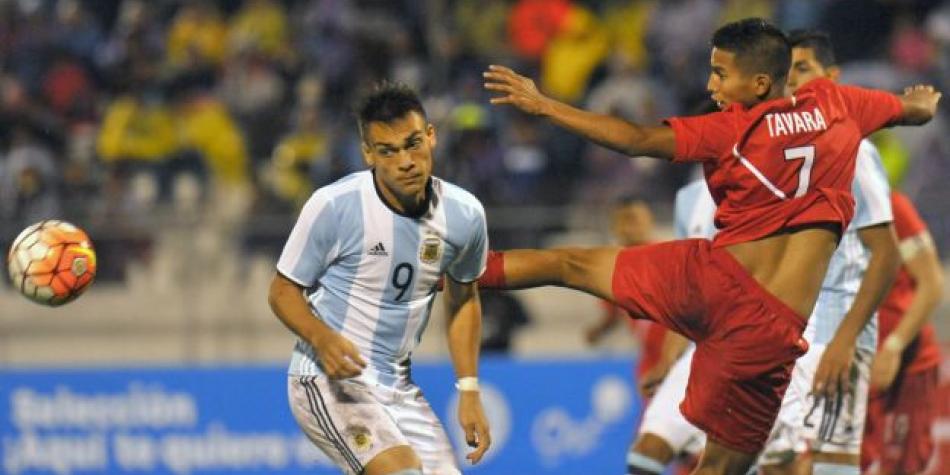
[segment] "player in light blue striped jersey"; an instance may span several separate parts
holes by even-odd
[[[476,281],[484,269],[488,246],[485,215],[481,204],[471,193],[431,175],[436,135],[416,94],[404,86],[385,82],[363,100],[358,110],[363,154],[370,167],[317,190],[305,204],[281,254],[268,299],[278,318],[299,337],[290,362],[288,389],[291,408],[298,423],[311,440],[349,474],[383,475],[460,474],[446,433],[410,375],[410,357],[428,323],[437,280],[445,274],[445,297],[448,319],[448,342],[460,389],[459,420],[474,451],[467,456],[475,464],[490,446],[489,430],[478,392],[477,368],[481,315]]]

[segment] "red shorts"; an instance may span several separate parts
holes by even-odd
[[[748,453],[758,453],[764,446],[780,407],[796,359],[807,351],[807,343],[801,338],[807,321],[760,286],[724,248],[712,248],[709,240],[691,239],[623,249],[615,264],[612,286],[615,302],[636,317],[650,319],[684,335],[697,343],[686,393],[680,408],[686,419],[704,431],[713,440],[730,448]]]
[[[887,391],[874,393],[870,396],[864,437],[862,445],[862,468],[866,469],[877,460],[881,463],[879,473],[920,473],[925,470],[934,451],[934,443],[931,430],[937,418],[939,369],[935,366],[929,369],[912,373],[899,373],[898,378]]]

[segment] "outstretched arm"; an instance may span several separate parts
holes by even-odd
[[[675,135],[672,129],[666,126],[641,126],[609,115],[599,114],[576,108],[548,97],[539,92],[533,80],[518,74],[509,68],[492,64],[483,75],[485,79],[484,88],[502,94],[491,99],[491,103],[497,105],[510,104],[527,113],[544,117],[557,125],[598,144],[631,156],[649,156],[664,159],[672,159],[675,152]]]
[[[488,449],[491,443],[489,428],[477,387],[477,367],[481,335],[481,310],[477,283],[460,283],[448,276],[445,280],[445,299],[447,315],[449,319],[447,327],[449,348],[456,374],[460,381],[458,417],[465,434],[468,445],[476,449],[465,457],[473,463],[477,463]],[[467,385],[460,384],[463,380],[468,381]]]

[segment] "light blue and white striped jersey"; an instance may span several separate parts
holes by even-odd
[[[353,343],[369,364],[361,376],[368,381],[391,387],[401,387],[409,382],[409,361],[411,352],[417,345],[429,319],[438,278],[446,273],[458,282],[475,281],[485,269],[488,246],[485,214],[481,203],[467,191],[435,177],[431,181],[428,210],[423,216],[409,217],[396,213],[383,200],[377,190],[371,170],[354,173],[316,191],[304,206],[278,261],[277,271],[307,289],[306,296],[315,315]],[[322,375],[314,349],[309,343],[298,338],[288,372],[295,375]]]
[[[674,234],[677,239],[698,238],[712,239],[717,231],[714,222],[716,206],[709,192],[705,179],[697,179],[682,187],[677,191],[674,203]]]
[[[805,332],[805,339],[813,343],[826,344],[830,342],[854,300],[868,265],[870,254],[857,235],[860,229],[893,221],[888,181],[877,148],[866,139],[861,142],[856,160],[855,176],[852,189],[856,204],[855,216],[842,237],[837,249],[833,255],[815,307]],[[856,347],[875,351],[877,339],[877,316],[876,311],[857,339]]]

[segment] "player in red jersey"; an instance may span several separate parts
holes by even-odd
[[[590,344],[596,344],[623,319],[628,322],[631,330],[641,341],[641,351],[637,369],[638,381],[642,381],[645,376],[661,362],[663,342],[667,331],[665,327],[646,320],[634,320],[627,318],[623,309],[609,302],[603,301],[604,312],[599,320],[585,330],[585,339]],[[611,231],[618,244],[624,247],[645,245],[654,241],[654,219],[652,211],[644,198],[632,194],[620,198],[615,204],[611,214]]]
[[[553,285],[572,287],[615,302],[636,317],[650,319],[690,338],[697,344],[686,394],[680,410],[689,421],[707,433],[707,444],[695,473],[744,474],[762,448],[776,416],[794,361],[808,348],[801,336],[838,239],[854,214],[851,187],[860,138],[880,128],[895,124],[923,124],[933,116],[940,94],[927,85],[910,88],[901,96],[816,79],[786,98],[782,97],[790,60],[790,48],[783,32],[761,19],[748,19],[724,25],[712,36],[711,73],[707,87],[722,111],[695,117],[675,117],[660,126],[641,126],[610,116],[583,111],[543,96],[531,80],[505,67],[493,66],[485,73],[485,88],[501,94],[490,101],[496,105],[508,104],[551,121],[590,140],[632,156],[646,155],[679,162],[701,162],[717,208],[716,221],[719,231],[714,241],[686,240],[622,249],[617,247],[513,251],[494,256],[485,284],[513,288]]]
[[[934,330],[928,321],[940,301],[943,285],[942,267],[928,229],[907,197],[896,191],[891,193],[894,223],[900,242],[900,252],[904,264],[889,294],[879,308],[879,349],[872,365],[871,385],[874,390],[870,399],[862,451],[862,465],[865,469],[873,462],[881,463],[877,474],[906,475],[921,473],[926,467],[934,448],[931,430],[936,418],[938,373],[941,357]]]

